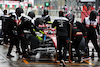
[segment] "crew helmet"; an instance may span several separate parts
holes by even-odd
[[[15,8],[17,9],[15,10],[18,16],[21,16],[21,12],[22,14],[24,12],[22,8],[18,7],[19,8]]]
[[[74,14],[68,14],[65,16],[68,20],[69,19],[70,22],[73,23],[75,17]]]
[[[97,11],[94,10],[90,12],[90,18],[88,19],[95,21],[97,15],[98,15]]]
[[[29,16],[33,19],[35,17],[35,13],[32,11],[31,10],[28,14],[28,16]]]

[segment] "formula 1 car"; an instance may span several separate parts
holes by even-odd
[[[28,51],[33,53],[30,55],[35,55],[35,58],[37,58],[37,53],[38,54],[41,56],[38,56],[38,58],[45,56],[50,56],[54,57],[54,56],[56,52],[57,45],[56,38],[56,34],[55,36],[56,32],[56,29],[45,29],[42,31],[46,34],[44,35],[38,32],[36,32],[37,36],[41,37],[42,39],[43,37],[43,41],[39,41],[39,42],[38,44],[38,39],[30,34],[31,33],[26,33],[26,37],[28,38],[29,44],[29,45],[33,45],[30,47],[29,48],[33,47],[33,49]],[[35,40],[34,41],[34,39],[35,39]]]
[[[35,53],[36,53],[35,56],[36,57],[38,53],[40,56],[38,58],[42,56],[47,56],[45,55],[49,56],[53,56],[56,60],[56,54],[57,46],[56,33],[56,29],[50,27],[50,24],[45,24],[47,25],[39,25],[41,31],[42,30],[45,34],[45,36],[42,34],[38,32],[36,32],[37,35],[43,38],[43,41],[39,41],[39,45],[35,45],[33,39],[34,41],[34,37],[32,36],[27,37],[29,38],[29,40],[30,44],[34,46],[32,47],[37,46],[30,52]],[[83,38],[82,42],[80,42],[84,44],[84,41],[83,40],[85,39]],[[84,45],[80,45],[84,48],[80,50],[82,50],[85,48],[83,47]],[[49,27],[49,28],[48,29],[48,27]],[[35,42],[36,42],[36,41],[35,40]],[[82,52],[81,51],[81,53],[82,53]],[[74,54],[75,54],[75,53],[74,52]]]

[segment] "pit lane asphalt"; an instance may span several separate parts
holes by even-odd
[[[21,56],[20,57],[17,53],[16,55],[16,49],[14,46],[11,54],[15,56],[14,58],[6,58],[7,50],[8,52],[8,47],[3,45],[0,45],[0,67],[60,67],[59,62],[59,61],[55,63],[54,62],[54,58],[50,57],[52,58],[48,57],[43,58],[45,59],[41,58],[35,59],[33,55],[31,58],[26,59],[22,59]],[[87,60],[81,63],[73,63],[75,62],[69,63],[67,60],[66,65],[65,67],[100,67],[100,61],[98,61],[98,59],[96,55],[97,53],[96,52],[94,53],[96,57],[95,56],[93,61],[90,57],[90,60],[89,61]],[[90,42],[89,44],[89,48],[92,48],[90,49],[94,48]]]

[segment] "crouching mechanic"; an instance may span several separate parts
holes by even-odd
[[[64,59],[65,61],[67,57],[66,57],[68,45],[67,42],[68,38],[68,34],[69,28],[70,28],[68,19],[64,17],[64,12],[63,11],[59,11],[59,18],[54,20],[54,21],[52,25],[52,27],[56,27],[56,31],[57,35],[56,33],[57,39],[57,51],[59,58],[59,60],[61,64],[62,66],[62,64],[65,65]],[[62,47],[64,47],[64,51],[63,56],[61,51],[61,49],[62,51]]]
[[[21,24],[18,26],[17,30],[18,30],[18,35],[19,35],[19,37],[21,40],[22,53],[24,58],[25,57],[25,58],[27,57],[27,50],[26,50],[28,48],[28,40],[27,40],[27,37],[25,37],[25,32],[24,31],[26,30],[29,31],[30,33],[29,35],[32,34],[31,36],[35,38],[33,38],[34,44],[38,44],[36,45],[38,48],[39,42],[38,39],[40,40],[42,40],[42,38],[36,35],[33,29],[34,29],[34,26],[32,22],[32,20],[35,16],[34,12],[32,11],[28,13],[28,16],[23,16],[21,17]],[[33,48],[35,47],[35,45],[33,45]],[[35,41],[34,39],[36,39]],[[39,38],[37,39],[37,38]],[[32,47],[31,48],[32,48]]]
[[[83,34],[85,38],[86,36],[86,32],[87,34],[85,26],[81,23],[80,22],[75,20],[75,16],[72,14],[68,14],[67,13],[66,18],[68,18],[72,25],[72,42],[73,40],[72,46],[74,46],[78,59],[79,60],[75,61],[80,63],[81,59],[80,50],[79,52],[80,48],[79,45],[80,47],[80,42],[81,42],[83,38]],[[85,46],[85,41],[84,44],[82,46],[86,47]],[[73,55],[72,53],[71,55]],[[84,50],[84,49],[83,48],[83,50]],[[71,56],[71,58],[72,58],[72,57]]]

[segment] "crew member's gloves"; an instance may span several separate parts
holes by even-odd
[[[36,35],[36,37],[41,41],[44,39]]]

